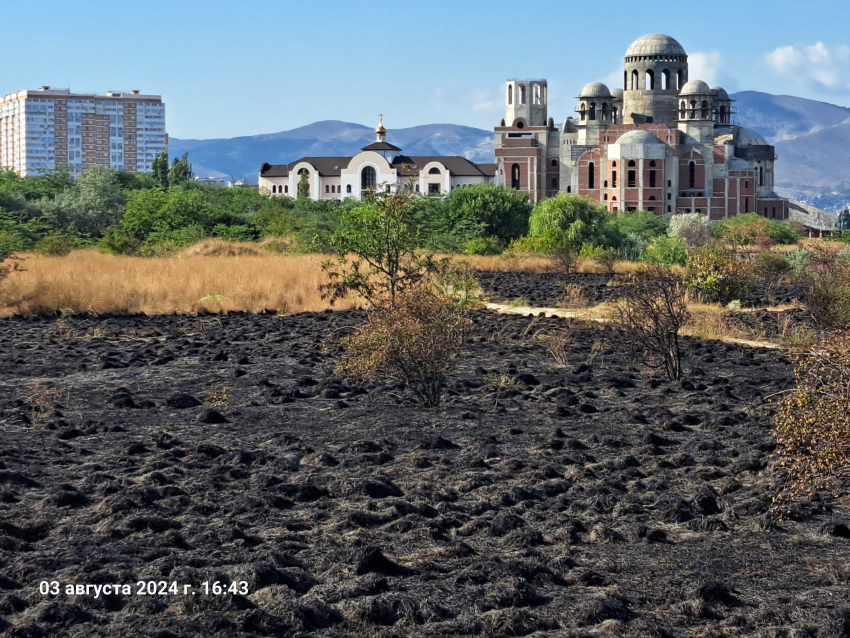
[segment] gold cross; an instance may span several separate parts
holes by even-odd
[[[381,121],[381,125],[383,120],[384,115],[385,114],[381,113],[379,114]]]

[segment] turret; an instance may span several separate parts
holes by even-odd
[[[518,119],[527,126],[547,126],[548,116],[547,102],[548,98],[548,86],[546,80],[508,80],[506,87],[506,126],[513,126]]]

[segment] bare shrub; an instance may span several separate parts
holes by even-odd
[[[681,373],[681,357],[679,341],[679,332],[689,318],[685,297],[685,288],[680,280],[664,268],[650,267],[626,280],[622,287],[622,296],[619,302],[613,306],[611,320],[623,343],[627,344],[636,355],[644,355],[643,363],[651,367],[663,367],[670,380],[680,379]]]
[[[784,480],[775,495],[776,511],[781,517],[783,508],[789,502],[827,488],[842,489],[839,484],[850,476],[850,383],[850,337],[846,334],[834,334],[821,339],[813,346],[790,349],[797,382],[795,390],[781,398],[776,416],[774,432],[779,462],[778,469]]]
[[[595,262],[602,270],[606,274],[613,274],[616,261],[617,261],[617,254],[610,250],[601,250],[595,254],[593,258]]]
[[[341,376],[359,379],[391,378],[405,383],[414,393],[419,401],[427,407],[434,407],[440,404],[443,380],[453,366],[455,354],[462,342],[464,330],[471,324],[454,300],[441,297],[423,286],[396,294],[396,304],[375,309],[366,324],[358,329],[355,334],[343,341],[348,350],[337,363],[337,371]]]
[[[563,245],[554,248],[547,253],[549,257],[559,271],[567,274],[574,271],[577,261],[577,255],[568,245]]]
[[[547,351],[558,364],[564,366],[568,365],[569,361],[569,350],[574,341],[571,334],[567,329],[558,329],[545,334],[539,334],[538,337],[544,344]]]
[[[828,329],[844,329],[850,326],[850,256],[844,251],[836,251],[826,246],[813,246],[810,252],[807,271],[808,287],[804,301],[806,308],[819,326]]]
[[[668,235],[671,237],[678,237],[684,240],[689,248],[704,246],[711,239],[711,227],[708,218],[704,215],[697,213],[673,214],[668,229]]]
[[[561,307],[566,308],[583,308],[589,304],[583,295],[581,287],[575,284],[568,284],[565,288],[565,293],[561,303]]]

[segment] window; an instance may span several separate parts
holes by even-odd
[[[352,192],[352,188],[350,184],[349,184],[347,185],[346,186],[346,193],[350,193]]]
[[[655,201],[656,199],[656,197],[654,196],[650,196],[649,199],[651,201]]]
[[[612,172],[612,181],[611,179],[612,184],[612,188],[617,188],[617,171],[615,170],[613,171]]]
[[[588,188],[592,189],[595,188],[595,166],[593,162],[590,162],[588,166]]]
[[[551,162],[551,166],[553,167],[557,167],[557,160],[553,159]]]
[[[330,193],[330,186],[326,184],[325,189],[326,194]]]
[[[672,212],[672,208],[669,204],[667,207],[667,212],[670,213]]]
[[[688,167],[689,172],[688,176],[689,184],[689,188],[695,188],[696,176],[696,172],[695,170],[696,166],[694,161],[690,161]]]
[[[650,170],[649,173],[649,187],[652,188],[656,187],[656,171],[654,170]]]
[[[634,160],[630,160],[627,165],[629,167],[635,167],[636,165],[636,164]]]
[[[759,186],[763,186],[764,184],[764,168],[763,166],[759,166]]]
[[[558,188],[558,179],[556,178],[552,178],[551,181],[551,189],[553,190],[557,190]]]
[[[594,102],[590,103],[589,116],[589,120],[594,121],[596,120],[596,104],[597,103]]]
[[[615,168],[617,167],[617,162],[615,161],[612,162],[612,167]]]
[[[633,70],[631,78],[631,90],[638,90],[639,86],[638,85],[638,80],[639,76],[637,70]]]
[[[672,198],[672,194],[668,192],[667,197],[668,200],[671,200]]]
[[[704,121],[710,119],[710,111],[709,106],[707,101],[703,101],[701,107],[701,117]]]
[[[512,164],[511,173],[511,187],[516,190],[520,190],[520,168],[519,164]]]
[[[571,192],[571,186],[567,186],[567,191],[566,191],[569,195]]]
[[[648,90],[654,90],[654,84],[655,80],[654,71],[650,69],[646,71],[645,76],[645,88]]]
[[[661,79],[662,83],[661,87],[663,90],[670,90],[670,70],[666,69],[662,71]]]
[[[636,187],[636,170],[628,170],[627,177],[627,186],[631,188]]]
[[[608,195],[606,192],[603,196],[603,200],[606,201],[608,200]]]
[[[272,192],[273,194],[277,193],[277,186],[275,185],[274,184],[272,188]]]
[[[690,101],[689,110],[689,118],[691,119],[695,119],[696,117],[696,101],[692,100]]]
[[[749,182],[747,179],[745,182],[745,188],[748,189],[749,187]]]
[[[672,187],[672,181],[670,180],[667,181],[667,186],[668,188]]]
[[[429,194],[440,194],[440,184],[436,183],[432,183],[428,185],[428,190]]]
[[[526,89],[524,85],[520,85],[519,88],[519,94],[518,96],[520,105],[525,105],[526,103]]]
[[[681,90],[684,84],[684,76],[683,69],[682,71],[681,69],[677,71],[677,87],[676,85],[677,90]]]
[[[428,174],[433,175],[440,175],[441,173],[440,169],[436,167],[432,167],[428,172]]]
[[[376,184],[376,172],[374,168],[370,166],[363,167],[361,174],[361,190],[373,189]]]
[[[508,90],[507,101],[508,105],[512,105],[513,101],[513,87],[514,86],[510,85],[508,86]]]
[[[744,212],[746,213],[750,212],[749,209],[749,198],[747,197],[745,197],[745,208]]]
[[[533,84],[534,92],[534,104],[538,105],[542,103],[541,92],[541,90],[540,85],[535,84],[534,86]]]
[[[284,188],[284,193],[287,194],[288,194],[289,190],[288,192],[288,185],[285,185]]]

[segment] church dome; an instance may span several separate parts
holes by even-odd
[[[742,127],[737,127],[735,142],[737,146],[755,146],[768,145],[765,139],[758,133],[750,129]]]
[[[643,130],[633,130],[622,135],[615,143],[619,145],[624,144],[663,144],[655,135]]]
[[[624,90],[620,88],[616,88],[611,91],[611,94],[615,101],[622,101],[624,96]]]
[[[718,86],[712,86],[710,89],[712,94],[714,94],[718,100],[730,100],[728,93],[722,88]]]
[[[579,97],[611,97],[611,93],[606,85],[600,82],[594,82],[588,84],[583,88]]]
[[[625,57],[663,55],[667,56],[685,56],[686,52],[679,42],[669,36],[661,34],[650,34],[642,37],[633,42],[626,52]]]
[[[689,80],[682,88],[679,95],[711,95],[711,90],[706,82],[699,80]]]

